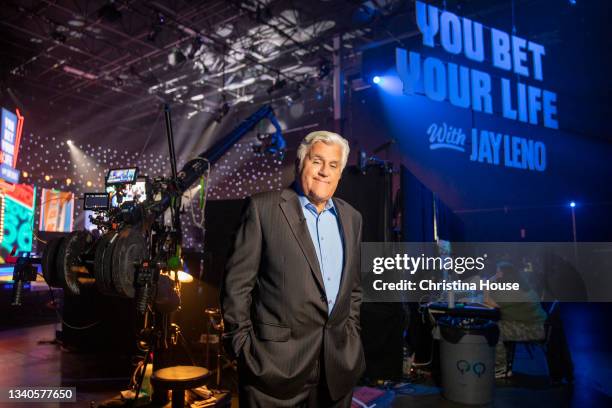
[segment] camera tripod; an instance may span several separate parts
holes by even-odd
[[[153,326],[143,329],[143,336],[148,339],[144,342],[148,345],[143,361],[141,372],[136,381],[134,398],[130,401],[132,406],[137,402],[147,373],[148,364],[153,364],[153,374],[151,378],[152,391],[150,403],[154,406],[163,406],[167,401],[167,390],[172,390],[172,406],[184,406],[185,389],[198,387],[204,384],[205,380],[211,375],[207,369],[195,365],[192,355],[178,325],[170,322],[170,314],[154,311]],[[175,346],[180,342],[187,353],[193,365],[189,366],[175,366],[172,358],[171,347]]]

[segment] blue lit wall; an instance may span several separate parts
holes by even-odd
[[[435,47],[424,45],[421,33],[389,44],[365,50],[363,56],[362,77],[373,85],[367,89],[352,92],[349,103],[351,114],[350,134],[359,146],[371,149],[391,139],[396,140],[393,157],[404,164],[429,188],[461,216],[466,226],[467,240],[572,240],[570,201],[576,200],[578,240],[606,240],[612,238],[612,226],[607,215],[612,208],[612,189],[607,187],[612,177],[612,148],[608,139],[609,132],[604,120],[610,102],[596,96],[604,89],[609,89],[610,81],[605,72],[611,58],[605,53],[605,37],[598,32],[597,6],[583,5],[576,9],[550,2],[539,2],[536,8],[517,7],[515,18],[515,34],[531,41],[542,43],[547,53],[542,58],[542,81],[533,75],[523,76],[497,68],[491,56],[490,32],[492,27],[512,34],[512,16],[509,9],[503,8],[483,15],[463,9],[448,9],[460,17],[467,16],[484,24],[485,58],[480,62],[471,60],[462,53],[452,54],[442,46],[440,37],[435,37]],[[517,83],[554,91],[557,96],[556,124],[546,126],[540,111],[535,125],[505,118],[501,92],[503,79],[510,81],[514,108],[518,99]],[[491,79],[491,110],[474,108],[473,100],[464,108],[450,102],[450,65],[483,72]],[[412,94],[403,94],[403,82],[398,78],[397,48],[420,54],[421,74]],[[435,101],[437,92],[427,91],[424,61],[432,57],[444,66],[446,77],[445,97]],[[461,89],[472,89],[473,78],[469,76],[458,84]],[[394,26],[407,25],[410,21],[396,21]],[[529,160],[520,160],[525,151],[529,151]],[[376,84],[371,80],[376,74],[382,79]],[[498,150],[492,149],[492,141],[498,143]],[[537,144],[541,149],[539,153],[533,153]],[[477,139],[472,138],[473,129],[477,132]],[[439,131],[446,127],[446,137]]]

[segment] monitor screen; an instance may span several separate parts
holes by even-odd
[[[135,183],[137,179],[138,173],[138,168],[130,168],[110,169],[107,176],[106,180],[106,184],[109,185]]]
[[[131,202],[141,203],[147,200],[146,185],[146,181],[141,179],[132,184],[126,184],[120,187],[112,185],[106,187],[109,194],[110,202],[111,207],[119,207],[122,203]]]
[[[87,210],[97,211],[98,210],[107,210],[109,207],[109,193],[84,193],[84,209]]]
[[[84,227],[86,231],[92,232],[95,230],[99,230],[100,226],[93,222],[91,218],[101,218],[105,221],[107,221],[108,217],[106,213],[94,212],[96,211],[89,210],[85,210],[84,213]]]

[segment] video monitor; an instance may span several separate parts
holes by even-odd
[[[84,209],[94,211],[107,210],[109,207],[109,193],[84,193]]]
[[[99,230],[99,225],[94,222],[93,219],[101,219],[108,222],[108,217],[106,212],[100,212],[89,210],[84,210],[84,229],[92,233],[95,230]]]
[[[131,168],[126,168],[110,169],[107,175],[106,180],[106,185],[131,184],[137,182],[138,172],[138,167],[133,167]]]
[[[114,208],[122,205],[123,203],[130,202],[143,203],[147,198],[147,184],[145,178],[140,178],[134,183],[121,185],[123,186],[111,185],[107,186],[106,190],[109,195],[110,202],[110,206]]]

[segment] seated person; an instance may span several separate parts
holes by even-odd
[[[543,310],[539,299],[526,280],[516,269],[512,263],[505,261],[497,263],[496,274],[490,279],[499,282],[518,282],[521,290],[515,291],[486,291],[485,296],[485,304],[499,308],[501,316],[499,323],[500,335],[496,350],[496,377],[506,377],[512,375],[511,371],[506,373],[507,359],[507,353],[503,343],[510,341],[536,341],[543,340],[545,336],[544,324],[547,318],[546,312]]]

